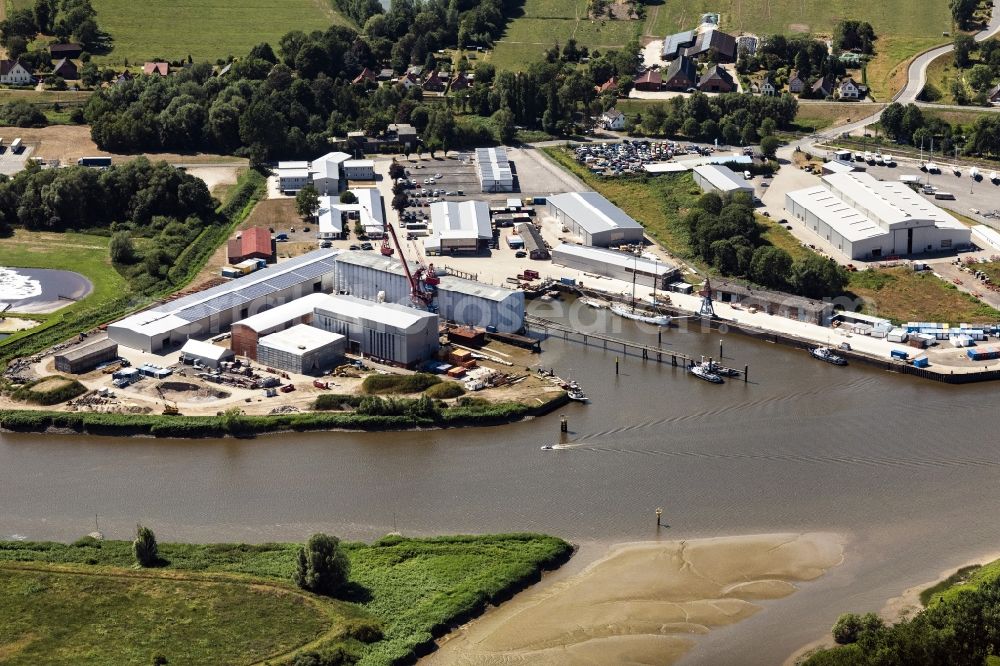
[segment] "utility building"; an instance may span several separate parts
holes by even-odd
[[[94,369],[100,364],[109,362],[118,358],[118,344],[110,339],[103,340],[84,345],[76,346],[62,351],[54,355],[55,369],[60,372],[65,372],[75,374],[82,374]]]
[[[351,296],[339,296],[329,303],[316,308],[313,325],[325,331],[340,334],[346,338],[348,351],[365,355],[390,364],[408,367],[433,356],[439,347],[438,328],[438,315],[402,305],[387,303],[378,303]]]
[[[521,330],[524,324],[525,296],[523,291],[496,287],[478,282],[451,276],[442,276],[437,291],[437,305],[440,316],[446,320],[469,326],[475,326],[503,333],[513,333]]]
[[[432,234],[424,240],[425,250],[430,254],[474,253],[487,248],[493,237],[488,203],[481,201],[452,202],[443,201],[430,204]]]
[[[181,350],[181,360],[186,363],[196,363],[212,369],[218,369],[223,362],[231,361],[236,357],[232,350],[214,344],[193,339],[189,339],[184,344]]]
[[[257,361],[265,366],[299,374],[322,374],[338,365],[344,357],[346,338],[342,335],[304,324],[298,324],[290,328],[261,337],[257,347]]]
[[[791,214],[849,258],[863,260],[902,255],[913,255],[931,252],[951,252],[968,247],[971,241],[971,230],[955,218],[908,188],[905,184],[878,180],[868,173],[846,172],[822,176],[821,185],[786,193],[785,207]]]
[[[552,263],[577,270],[627,282],[633,282],[633,277],[638,285],[666,289],[667,285],[674,281],[679,273],[677,267],[665,261],[656,261],[630,254],[606,249],[563,243],[554,248],[552,252]]]
[[[514,190],[513,179],[513,174],[505,147],[496,147],[494,148],[477,148],[475,154],[476,169],[482,192],[510,192]]]
[[[632,243],[641,243],[643,239],[643,227],[619,208],[597,192],[587,192],[559,194],[547,197],[547,213],[563,226],[567,228],[571,234],[579,238],[584,245],[605,247],[613,244]]]
[[[741,192],[753,196],[754,190],[752,186],[742,175],[738,175],[726,166],[711,164],[693,167],[693,176],[696,184],[705,192],[716,192],[723,196]]]
[[[128,317],[108,326],[108,336],[120,345],[153,353],[164,353],[177,348],[191,337],[204,338],[228,329],[235,322],[307,294],[329,291],[333,288],[337,249],[316,250],[194,294],[182,297]]]
[[[311,324],[316,307],[329,303],[333,296],[323,293],[312,293],[256,314],[233,324],[232,329],[231,346],[235,354],[257,360],[257,349],[259,340],[266,336],[295,327],[300,324]]]

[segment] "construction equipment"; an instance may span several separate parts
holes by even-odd
[[[164,395],[160,387],[156,386],[157,393],[164,402],[164,407],[162,413],[164,415],[176,416],[180,414],[179,409],[174,401],[168,401]]]
[[[390,233],[395,246],[399,251],[399,257],[411,289],[411,299],[415,305],[431,306],[434,299],[435,287],[441,282],[435,271],[432,263],[427,266],[420,265],[416,271],[411,273],[409,266],[393,226],[391,224],[386,226]],[[387,238],[383,238],[381,253],[386,256],[393,255],[393,248],[389,246]]]

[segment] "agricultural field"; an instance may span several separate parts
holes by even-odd
[[[489,56],[489,61],[499,69],[522,70],[530,63],[541,59],[543,52],[554,44],[564,45],[569,38],[577,39],[578,45],[603,51],[621,47],[631,39],[640,35],[643,29],[643,21],[606,20],[591,20],[587,14],[588,0],[526,0],[524,4],[509,14],[510,20],[503,36]]]
[[[93,0],[100,27],[112,35],[114,46],[110,53],[95,58],[96,63],[122,66],[126,63],[134,65],[152,59],[181,60],[190,56],[196,60],[213,62],[228,56],[243,56],[256,44],[267,40],[276,50],[279,37],[292,30],[324,30],[332,24],[348,25],[349,21],[334,10],[329,0],[283,0],[279,3],[261,1],[241,2],[234,0],[181,0],[177,2],[146,5],[125,0]]]
[[[865,312],[898,322],[913,321],[933,321],[968,322],[995,321],[1000,318],[1000,312],[957,290],[953,285],[925,272],[915,272],[907,267],[869,270],[852,273],[848,290],[866,300]]]
[[[542,535],[488,535],[412,539],[388,536],[372,544],[344,544],[351,564],[350,580],[341,601],[312,595],[290,586],[298,544],[159,544],[160,568],[134,570],[130,542],[83,539],[73,545],[0,541],[0,660],[13,664],[150,664],[158,653],[174,663],[247,664],[286,655],[300,648],[343,649],[359,658],[362,666],[378,666],[411,661],[415,649],[445,632],[453,620],[474,615],[537,579],[542,569],[557,566],[571,553],[569,543]]]

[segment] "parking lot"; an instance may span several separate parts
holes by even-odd
[[[406,161],[402,163],[406,171],[406,192],[409,199],[409,206],[401,213],[400,225],[420,223],[429,224],[430,204],[441,201],[462,201],[474,198],[480,199],[479,186],[471,153],[463,152],[445,159],[433,160]],[[387,207],[391,206],[391,195],[385,201]]]
[[[5,137],[4,146],[0,147],[0,174],[11,176],[24,169],[27,160],[34,151],[34,145],[26,144],[16,153],[10,150],[9,143],[14,137],[9,138]]]

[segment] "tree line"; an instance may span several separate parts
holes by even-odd
[[[698,257],[711,265],[722,275],[745,278],[770,289],[786,291],[810,298],[818,299],[836,296],[842,293],[848,282],[846,270],[831,260],[815,255],[794,261],[787,252],[770,244],[763,236],[763,226],[757,222],[749,195],[739,194],[723,197],[715,192],[703,194],[682,220],[688,233],[690,250]]]
[[[59,42],[75,41],[87,52],[93,53],[102,52],[108,48],[108,36],[99,28],[96,20],[97,14],[89,0],[35,0],[32,7],[12,11],[5,20],[0,21],[0,42],[6,48],[9,59],[18,60],[31,70],[51,68],[51,58],[47,49],[29,51],[28,46],[39,34],[55,36]]]
[[[898,142],[928,149],[932,146],[944,154],[952,154],[956,148],[961,154],[994,157],[1000,156],[1000,116],[993,114],[984,114],[970,125],[951,124],[937,117],[927,117],[921,108],[914,104],[904,105],[894,102],[886,107],[881,116],[880,124],[886,136]]]
[[[685,97],[674,97],[662,104],[653,104],[643,107],[642,113],[634,119],[633,125],[643,133],[652,136],[675,136],[680,134],[690,139],[718,140],[724,145],[749,145],[771,136],[779,129],[790,129],[797,113],[798,101],[790,95],[775,97],[737,94],[710,96],[697,92]],[[766,152],[773,152],[777,145],[773,143]]]

